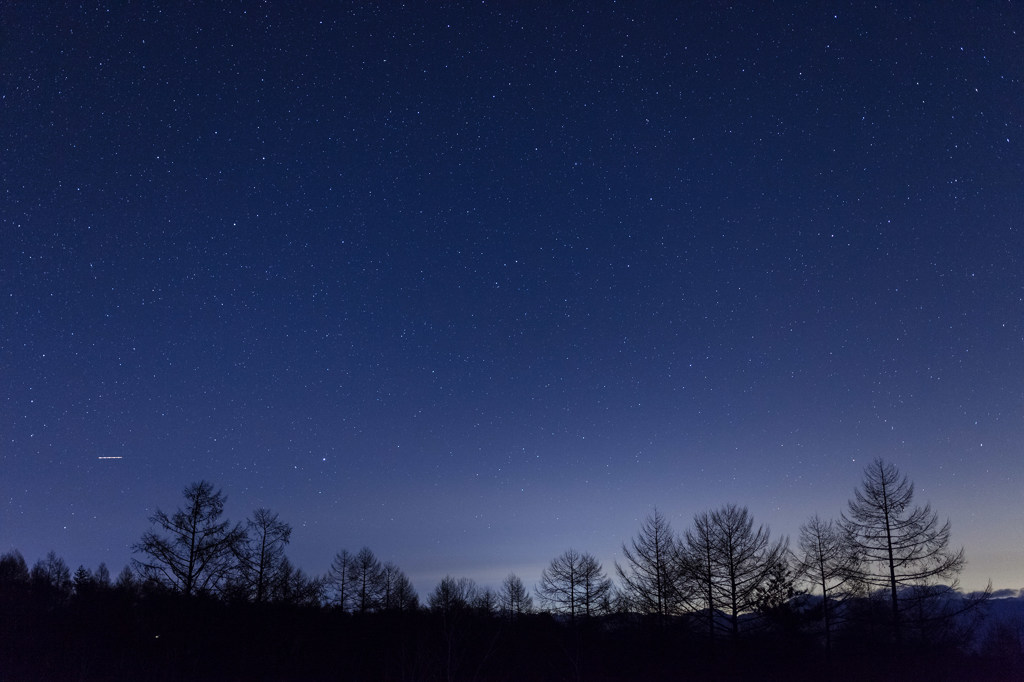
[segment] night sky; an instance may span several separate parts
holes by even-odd
[[[967,550],[963,587],[1024,588],[1024,9],[1008,2],[774,5],[763,3],[396,3],[122,3],[55,6],[11,2],[0,5],[0,552],[18,548],[31,564],[52,548],[70,564],[121,570],[156,507],[173,512],[186,484],[206,478],[225,490],[232,521],[266,505],[295,527],[289,557],[310,574],[325,573],[335,552],[365,546],[404,569],[423,597],[446,572],[494,586],[512,570],[532,587],[544,565],[570,547],[596,555],[608,569],[655,506],[682,532],[696,514],[733,501],[794,540],[808,516],[837,517],[875,456],[894,463],[916,483],[917,498],[953,521],[953,541]]]

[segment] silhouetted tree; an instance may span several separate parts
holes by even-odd
[[[624,544],[622,548],[626,565],[615,564],[621,592],[631,610],[641,613],[656,615],[660,623],[669,615],[679,613],[684,605],[684,581],[682,580],[677,542],[665,517],[656,509],[642,524],[639,534],[628,545]]]
[[[482,614],[491,615],[497,614],[498,609],[498,596],[491,588],[486,587],[477,591],[479,592],[471,605]]]
[[[551,609],[569,615],[571,621],[575,622],[577,616],[590,616],[600,611],[610,595],[612,585],[611,580],[606,577],[600,564],[592,555],[571,549],[553,560],[542,572],[537,594],[541,601]]]
[[[128,564],[119,573],[114,585],[114,589],[126,593],[134,594],[138,588],[138,582],[136,574]]]
[[[692,582],[694,589],[694,602],[702,605],[706,620],[707,633],[710,640],[714,642],[716,631],[716,616],[718,605],[716,582],[716,552],[717,540],[712,515],[708,512],[703,512],[696,515],[692,526],[685,531],[682,541],[681,553],[682,557],[681,565],[688,580]]]
[[[859,572],[859,560],[855,551],[840,528],[832,520],[824,521],[816,515],[801,526],[798,545],[797,566],[798,575],[815,589],[820,590],[822,601],[821,611],[826,650],[830,651],[832,647],[832,634],[836,609],[854,592],[857,584],[854,580]]]
[[[285,559],[285,546],[289,543],[292,530],[290,525],[279,520],[278,515],[265,508],[259,508],[253,513],[253,517],[247,520],[246,535],[247,540],[242,546],[240,554],[240,577],[249,597],[257,603],[269,601],[272,587],[279,580]]]
[[[295,568],[287,558],[282,556],[273,575],[273,579],[269,586],[269,600],[278,603],[300,606],[319,606],[323,604],[325,597],[327,582],[325,578],[306,575],[301,568]]]
[[[72,592],[73,586],[72,574],[64,560],[51,550],[47,554],[45,558],[38,560],[31,569],[30,576],[33,588],[40,596],[46,599],[53,605],[58,605],[67,601]]]
[[[333,592],[333,602],[341,611],[346,612],[351,608],[352,598],[351,573],[350,569],[353,558],[349,552],[343,549],[336,554],[332,561],[328,574],[327,580]]]
[[[531,612],[533,608],[533,601],[531,596],[520,578],[516,574],[511,574],[504,579],[498,595],[499,607],[503,615],[510,618],[515,618],[523,614]]]
[[[787,544],[784,538],[772,543],[768,528],[762,525],[754,529],[752,517],[745,507],[729,504],[706,515],[700,515],[696,518],[693,532],[687,538],[689,571],[707,602],[713,634],[715,607],[720,604],[733,637],[738,637],[740,615],[757,609],[758,596],[765,590],[773,574],[786,559]]]
[[[609,612],[611,608],[611,600],[613,583],[606,575],[601,564],[590,554],[584,553],[581,565],[582,585],[582,598],[581,603],[583,615],[590,616]]]
[[[385,562],[382,567],[380,575],[381,593],[381,608],[385,610],[402,612],[415,610],[418,605],[418,598],[410,580],[396,565],[390,562]]]
[[[77,595],[87,594],[95,590],[97,584],[92,572],[83,565],[79,565],[74,574],[72,580],[74,586],[74,590]]]
[[[28,589],[31,579],[29,575],[29,567],[21,553],[16,550],[12,550],[0,557],[0,599],[7,595],[22,594]]]
[[[754,530],[752,517],[746,508],[733,505],[728,505],[711,514],[718,542],[716,554],[720,580],[718,584],[728,611],[733,635],[739,634],[739,614],[756,609],[759,592],[765,589],[774,572],[785,562],[786,542],[784,538],[772,543],[769,529],[763,525]]]
[[[363,547],[349,562],[350,581],[353,589],[354,609],[361,613],[373,611],[379,608],[381,602],[382,584],[382,564],[368,547]]]
[[[403,572],[399,572],[399,574],[395,580],[392,591],[392,602],[397,609],[402,612],[411,611],[416,611],[419,607],[419,597],[411,581]]]
[[[183,493],[187,504],[170,516],[158,509],[149,519],[155,526],[155,530],[147,531],[133,549],[135,553],[143,555],[143,559],[133,559],[133,563],[142,575],[185,595],[218,591],[237,565],[237,557],[245,540],[245,532],[239,524],[232,526],[228,520],[220,521],[226,499],[221,491],[214,491],[213,485],[205,480],[189,485]]]
[[[457,579],[446,575],[435,588],[428,598],[428,606],[433,611],[444,614],[450,614],[456,611],[468,609],[472,603],[476,600],[479,590],[474,581],[465,577]]]
[[[927,503],[924,507],[913,506],[914,486],[895,466],[877,458],[866,468],[863,481],[848,504],[848,512],[841,515],[841,524],[851,545],[862,561],[857,578],[869,586],[888,590],[894,638],[899,641],[901,633],[900,588],[906,586],[924,586],[938,579],[948,579],[956,586],[957,578],[965,563],[963,548],[951,552],[949,545],[951,526],[948,520],[940,527],[937,515]]]
[[[428,597],[428,605],[431,611],[440,620],[440,632],[443,649],[441,653],[443,669],[447,680],[456,679],[458,671],[463,667],[469,655],[469,644],[472,607],[480,595],[480,590],[473,580],[465,577],[456,579],[449,575],[443,578]]]
[[[30,572],[22,554],[17,549],[0,555],[0,656],[1,658],[6,645],[17,646],[11,638],[12,630],[18,629],[20,621],[24,619],[22,608],[27,606],[30,600],[31,588]]]
[[[111,579],[109,570],[104,562],[101,562],[97,568],[94,577],[96,584],[101,588],[105,589],[111,587]]]
[[[792,635],[798,631],[800,618],[792,602],[798,594],[794,572],[790,564],[788,552],[784,554],[770,569],[765,579],[755,592],[754,599],[754,610],[764,618],[768,624],[779,632]]]
[[[17,550],[13,550],[0,556],[0,587],[7,585],[11,586],[22,585],[27,585],[30,580],[30,573],[24,558],[22,554]]]

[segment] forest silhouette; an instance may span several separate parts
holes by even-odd
[[[497,588],[481,587],[469,578],[447,576],[423,599],[399,566],[379,559],[369,548],[339,551],[324,575],[311,575],[292,565],[285,553],[293,528],[270,510],[258,509],[242,524],[224,519],[225,495],[206,480],[189,485],[174,513],[155,511],[127,566],[114,578],[105,565],[74,570],[53,551],[30,567],[17,549],[0,556],[0,680],[601,680],[862,679],[995,680],[1024,679],[1024,622],[1019,617],[993,617],[991,590],[963,595],[955,581],[965,562],[963,550],[949,547],[950,526],[926,505],[915,505],[913,484],[892,465],[878,459],[869,466],[846,511],[836,520],[808,519],[792,547],[734,503],[696,515],[691,526],[678,534],[656,509],[622,548],[623,560],[608,570],[591,554],[570,547],[547,565],[533,589],[512,573]]]

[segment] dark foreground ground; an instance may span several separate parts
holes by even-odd
[[[218,600],[186,599],[167,594],[130,594],[113,590],[55,601],[30,593],[0,595],[0,682],[36,680],[115,681],[243,680],[248,681],[322,680],[443,681],[680,680],[1024,680],[1021,623],[1009,619],[968,631],[947,626],[923,637],[923,630],[909,628],[897,646],[886,624],[869,621],[847,624],[828,656],[816,625],[806,619],[752,630],[734,639],[724,632],[711,640],[692,618],[662,622],[630,615],[606,616],[574,624],[543,614],[509,618],[468,608],[443,613],[423,611],[354,615],[323,608],[282,605],[227,604]]]

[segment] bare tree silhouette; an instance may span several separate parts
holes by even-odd
[[[184,488],[185,505],[170,516],[158,509],[149,519],[155,529],[146,532],[132,550],[143,558],[133,559],[133,564],[141,574],[185,595],[219,591],[238,565],[237,557],[246,535],[239,523],[233,526],[228,520],[221,521],[226,498],[220,490],[215,491],[212,484],[206,481],[200,481]]]
[[[542,572],[537,594],[543,603],[553,610],[569,615],[574,623],[578,616],[591,616],[602,610],[602,605],[610,595],[612,584],[611,580],[606,577],[600,564],[592,555],[569,549],[550,563]]]
[[[951,525],[948,520],[940,526],[938,516],[929,506],[913,506],[914,486],[895,466],[877,458],[866,468],[863,481],[848,504],[848,512],[841,515],[841,524],[850,542],[862,561],[857,577],[869,587],[888,589],[894,638],[899,641],[901,633],[900,588],[906,586],[925,586],[937,579],[949,580],[956,586],[957,578],[965,563],[964,550],[949,550]]]

